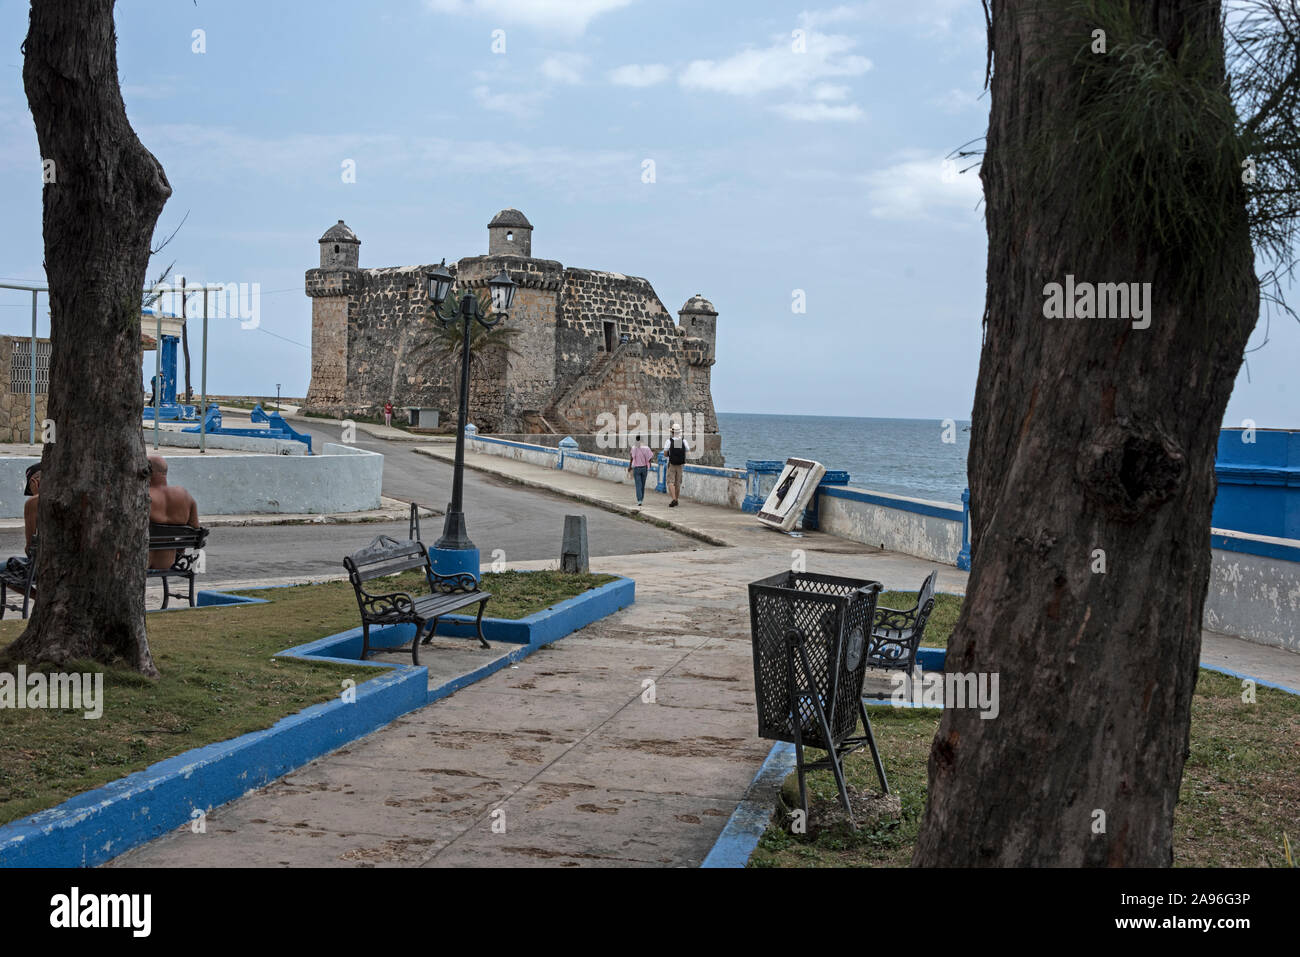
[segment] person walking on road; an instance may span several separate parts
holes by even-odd
[[[640,434],[633,436],[633,446],[631,450],[628,471],[634,478],[637,504],[638,510],[642,507],[649,465],[653,458],[654,454],[653,450],[647,445],[642,444]]]
[[[674,422],[671,427],[671,434],[664,446],[663,450],[668,456],[668,465],[666,483],[671,499],[669,507],[677,507],[682,482],[683,466],[686,460],[686,455],[692,449],[689,443],[682,435],[682,429],[680,424]]]

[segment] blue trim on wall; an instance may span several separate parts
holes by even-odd
[[[953,521],[962,522],[964,514],[961,506],[934,505],[910,499],[889,497],[856,488],[831,486],[822,490],[820,494],[833,498],[840,498]]]
[[[469,673],[429,689],[427,667],[356,661],[361,649],[360,627],[281,651],[276,657],[303,658],[389,671],[356,685],[354,703],[337,698],[281,719],[270,728],[186,752],[0,828],[0,867],[93,867],[191,821],[192,810],[208,811],[265,785],[316,758],[384,726],[397,717],[441,699],[527,657],[541,647],[634,602],[635,582],[621,578],[526,618],[529,642]],[[404,626],[372,629],[372,639],[392,637]],[[240,603],[266,601],[207,592]]]
[[[1271,559],[1300,563],[1300,541],[1284,539],[1269,541],[1263,541],[1226,534],[1219,530],[1212,530],[1211,537],[1212,548],[1221,550],[1254,555]]]
[[[486,442],[528,450],[541,451],[558,456],[559,452],[558,449],[547,446],[543,446],[517,442],[478,434],[474,434],[467,436],[474,441]]]

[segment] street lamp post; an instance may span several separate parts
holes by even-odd
[[[460,322],[462,329],[462,361],[452,495],[445,517],[443,534],[430,551],[431,562],[439,575],[471,574],[477,579],[479,575],[478,551],[468,536],[463,508],[464,441],[468,417],[471,324],[476,321],[484,328],[491,328],[508,315],[517,286],[503,269],[487,283],[491,291],[492,309],[485,314],[477,297],[468,287],[458,301],[448,299],[452,280],[444,262],[428,274],[428,292],[433,303],[435,319],[447,325]]]

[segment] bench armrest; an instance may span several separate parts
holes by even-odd
[[[479,591],[479,581],[475,576],[467,572],[446,576],[430,570],[428,574],[428,582],[433,593],[444,594],[460,592],[474,593]]]
[[[917,613],[917,607],[904,611],[881,606],[877,606],[873,627],[879,628],[902,629],[909,628],[914,625]]]
[[[414,601],[408,593],[393,593],[373,595],[358,587],[358,600],[365,615],[369,617],[374,617],[392,614],[405,615],[414,615]]]

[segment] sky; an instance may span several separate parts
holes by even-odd
[[[129,119],[167,173],[174,192],[158,223],[159,239],[181,228],[151,266],[149,279],[169,263],[189,281],[260,284],[258,325],[226,317],[210,320],[208,389],[216,394],[304,395],[310,374],[310,303],[303,292],[303,272],[317,264],[319,235],[341,218],[359,235],[362,267],[409,265],[487,253],[487,222],[502,207],[519,207],[533,223],[533,255],[574,266],[646,277],[673,316],[688,297],[703,293],[719,311],[713,394],[718,411],[969,419],[978,367],[987,250],[978,171],[944,159],[983,134],[987,121],[984,15],[977,0],[884,0],[815,6],[758,0],[275,0],[141,0],[117,4],[118,68]],[[43,281],[39,152],[22,84],[20,44],[27,28],[27,3],[0,0],[0,281]],[[1300,324],[1277,318],[1259,325],[1224,423],[1300,428]],[[0,289],[0,333],[30,332],[30,298]]]

